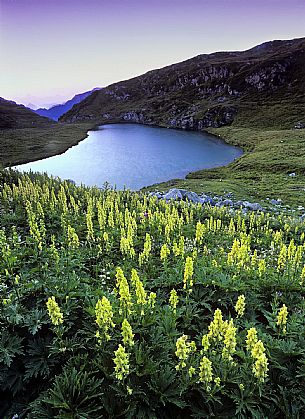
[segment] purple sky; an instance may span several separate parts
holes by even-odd
[[[225,50],[243,50],[268,40],[277,39],[287,39],[305,36],[305,0],[122,0],[0,0],[0,51],[1,55],[0,78],[0,96],[26,104],[30,102],[39,105],[61,102],[77,93],[99,86],[105,86],[111,83],[203,53]]]

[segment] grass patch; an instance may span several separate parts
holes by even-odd
[[[166,190],[171,187],[185,188],[200,193],[204,192],[209,193],[222,194],[230,192],[238,199],[253,199],[261,201],[267,198],[280,198],[288,205],[299,205],[305,202],[305,130],[252,130],[248,128],[223,127],[216,129],[210,129],[209,132],[225,139],[228,143],[242,147],[245,151],[244,155],[227,166],[193,172],[187,175],[186,179],[177,179],[151,186],[146,190]],[[296,173],[296,177],[290,177],[289,173]]]
[[[77,124],[56,124],[44,127],[29,128],[4,130],[0,131],[1,144],[0,155],[0,165],[4,167],[12,166],[46,158],[65,152],[69,148],[85,138],[86,138],[88,130],[92,129],[94,125],[87,123],[81,123]]]

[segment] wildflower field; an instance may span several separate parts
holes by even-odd
[[[300,218],[264,213],[250,213],[181,202],[164,202],[141,193],[82,187],[40,175],[22,175],[12,171],[0,173],[0,276],[0,418],[71,418],[75,419],[116,418],[305,418],[305,223]]]

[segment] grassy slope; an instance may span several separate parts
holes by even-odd
[[[60,154],[86,137],[88,130],[92,128],[93,124],[80,123],[82,124],[72,124],[68,125],[60,124],[56,124],[45,127],[3,130],[0,133],[1,146],[0,153],[0,165],[6,167],[41,159]]]

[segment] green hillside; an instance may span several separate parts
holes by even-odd
[[[10,101],[0,98],[0,130],[10,129],[27,128],[50,125],[51,121],[47,118],[39,116],[31,110],[22,105],[19,105],[12,101]]]

